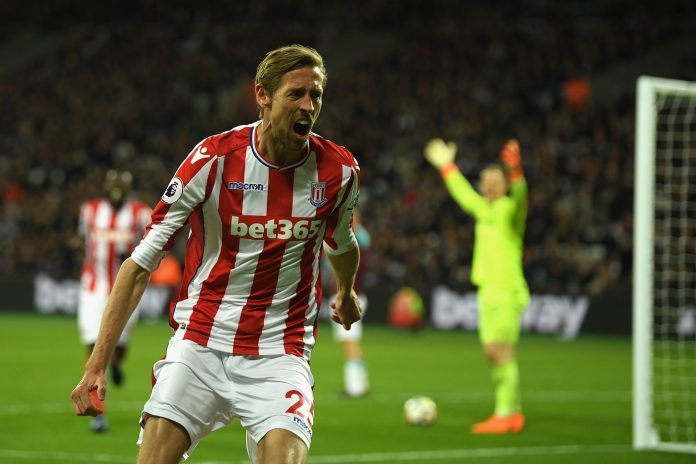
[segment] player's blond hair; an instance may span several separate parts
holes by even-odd
[[[327,80],[327,74],[322,56],[313,48],[297,44],[284,46],[268,52],[265,57],[258,66],[255,79],[255,84],[261,85],[271,97],[278,88],[283,75],[293,70],[305,67],[318,67],[323,76],[322,83],[322,87],[325,87]],[[263,118],[263,108],[257,105],[259,116]]]
[[[499,163],[490,163],[485,165],[481,171],[481,173],[488,171],[494,171],[496,170],[501,172],[503,176],[503,179],[508,189],[510,185],[510,170],[505,164]]]

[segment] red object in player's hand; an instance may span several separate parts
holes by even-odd
[[[92,402],[93,405],[99,410],[99,414],[103,413],[105,410],[105,405],[103,401],[99,399],[98,394],[98,390],[96,389],[90,392],[90,398]]]

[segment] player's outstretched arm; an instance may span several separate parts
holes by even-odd
[[[119,337],[132,313],[140,300],[149,280],[150,272],[144,269],[134,262],[131,258],[127,258],[123,263],[118,273],[101,321],[100,331],[93,351],[85,366],[83,377],[72,392],[72,398],[73,406],[77,415],[87,415],[94,416],[103,412],[99,403],[105,399],[106,393],[106,381],[104,377],[105,370],[118,342]],[[95,390],[98,401],[92,397]]]
[[[434,138],[427,143],[424,149],[424,156],[436,169],[441,170],[449,165],[453,165],[457,150],[457,146],[455,142],[446,142],[440,138]]]
[[[453,142],[446,142],[442,139],[436,138],[431,140],[424,146],[424,156],[439,172],[444,181],[446,187],[452,197],[461,208],[468,213],[477,218],[487,209],[486,201],[478,194],[460,171],[454,161],[457,150],[457,145]]]
[[[333,310],[332,320],[342,325],[346,330],[350,329],[350,326],[361,318],[361,310],[359,300],[356,293],[353,288],[360,258],[359,248],[356,247],[344,253],[337,255],[327,254],[330,263],[336,277],[337,293],[335,301],[330,304]]]
[[[501,160],[507,167],[509,171],[509,177],[511,182],[515,182],[521,180],[524,176],[522,167],[520,146],[518,140],[513,138],[507,141],[501,150],[500,155]]]

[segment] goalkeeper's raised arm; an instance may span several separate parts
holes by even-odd
[[[476,218],[483,214],[487,206],[485,200],[474,189],[469,182],[460,171],[454,161],[456,156],[457,146],[455,142],[445,142],[443,139],[437,138],[429,141],[424,148],[424,156],[440,173],[451,196],[461,208]]]
[[[521,150],[518,140],[514,139],[509,139],[500,151],[500,158],[507,171],[507,177],[509,181],[509,195],[514,204],[513,215],[513,226],[520,240],[523,236],[525,228],[528,202],[527,195],[527,186],[522,167]]]

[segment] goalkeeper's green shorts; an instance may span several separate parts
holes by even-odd
[[[479,338],[482,344],[499,343],[516,344],[520,336],[521,317],[530,300],[529,290],[525,284],[515,288],[487,287],[479,287],[477,294],[479,313]]]

